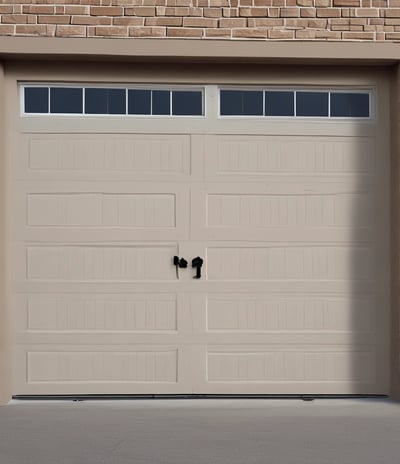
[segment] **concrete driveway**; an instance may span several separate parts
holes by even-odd
[[[153,400],[69,402],[13,401],[8,405],[0,408],[0,464],[400,464],[400,404],[385,400],[317,400],[310,402],[295,400]]]

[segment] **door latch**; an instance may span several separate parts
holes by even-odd
[[[178,256],[174,256],[173,259],[173,263],[176,268],[176,277],[179,278],[179,268],[187,268],[187,266],[188,262],[183,258],[179,258]]]
[[[203,264],[203,259],[199,257],[197,257],[192,260],[192,267],[195,268],[196,268],[196,275],[192,277],[195,279],[200,279],[201,277],[201,268]]]

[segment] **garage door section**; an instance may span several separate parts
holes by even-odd
[[[14,153],[13,186],[14,230],[13,236],[15,340],[14,394],[155,393],[311,393],[387,393],[388,384],[388,276],[383,270],[388,269],[387,152],[377,150],[380,139],[379,125],[370,118],[365,122],[349,118],[344,123],[323,118],[286,120],[278,124],[273,118],[217,117],[218,109],[206,93],[218,92],[212,85],[205,89],[209,115],[169,126],[168,121],[150,117],[136,130],[104,133],[100,119],[98,130],[84,131],[86,120],[82,114],[80,129],[66,131],[72,122],[60,117],[58,129],[41,132],[26,114],[18,140],[18,151]],[[202,257],[201,279],[193,279],[192,258]],[[188,268],[175,269],[173,256],[188,260]]]

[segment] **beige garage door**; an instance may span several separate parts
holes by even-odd
[[[269,394],[290,393],[387,393],[388,387],[389,242],[388,207],[388,150],[377,121],[255,121],[218,118],[215,98],[219,88],[210,86],[206,87],[207,117],[175,121],[150,119],[137,121],[83,120],[76,118],[21,118],[13,160],[13,303],[15,318],[14,394],[213,393]],[[201,279],[193,279],[192,259],[198,256],[204,260]],[[185,258],[190,266],[177,274],[172,261],[174,255]]]

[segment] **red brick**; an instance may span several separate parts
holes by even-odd
[[[269,28],[274,27],[281,27],[285,24],[283,19],[275,18],[256,18],[254,19],[248,19],[248,26],[251,27],[265,27]]]
[[[311,17],[315,17],[316,15],[316,9],[314,8],[301,8],[300,11],[300,16],[303,17],[307,17],[307,18]]]
[[[166,33],[166,28],[164,27],[133,27],[129,28],[129,36],[134,37],[165,37]]]
[[[124,11],[122,7],[118,7],[98,6],[94,6],[90,8],[90,14],[94,16],[122,16]],[[155,14],[154,8],[152,8],[153,12],[153,16]]]
[[[86,34],[86,29],[84,26],[70,25],[58,25],[56,29],[55,35],[59,37],[84,37]]]
[[[212,27],[214,28],[218,26],[218,20],[209,18],[196,18],[188,17],[183,19],[183,26],[186,27]]]
[[[239,8],[239,16],[244,17],[267,17],[268,15],[268,9],[266,8]]]
[[[121,36],[123,37],[128,35],[128,29],[127,27],[119,26],[98,26],[100,27],[96,27],[95,32],[96,36],[107,36],[105,37],[114,36]]]
[[[114,17],[113,20],[113,25],[116,26],[143,26],[144,22],[145,19],[141,17]],[[109,19],[111,18],[106,18]]]
[[[308,24],[308,20],[306,19],[286,19],[285,25],[287,29],[293,29],[306,28]]]
[[[296,39],[304,39],[302,40],[309,39],[315,39],[315,31],[313,30],[297,30],[296,32],[295,30],[295,35]]]
[[[1,16],[1,22],[7,24],[22,24],[27,23],[27,15],[21,15],[23,14],[17,15],[18,14],[8,15],[6,14]]]
[[[13,7],[10,5],[0,5],[0,14],[11,14],[13,11]]]
[[[339,9],[329,8],[317,8],[317,17],[322,17],[331,18],[340,17],[341,15],[341,13]]]
[[[246,27],[247,23],[247,19],[245,18],[223,18],[219,20],[219,26],[223,28],[238,28]]]
[[[341,37],[342,32],[326,31],[321,30],[317,30],[316,29],[315,34],[316,39],[335,40],[339,40]]]
[[[66,5],[65,8],[65,14],[76,15],[82,15],[89,14],[89,7],[87,6],[70,6]]]
[[[14,35],[15,33],[15,26],[13,25],[6,25],[0,24],[0,36],[10,35]]]
[[[219,18],[223,16],[222,13],[222,8],[205,8],[204,7],[203,12],[204,17],[217,18]]]
[[[169,7],[165,9],[165,16],[188,16],[189,14],[189,8],[182,7],[178,8],[169,8]]]
[[[110,17],[94,17],[86,15],[84,16],[72,16],[71,20],[71,24],[76,25],[111,25],[112,23],[112,18]]]
[[[212,7],[230,7],[230,1],[228,0],[210,0],[209,2],[209,6]]]
[[[378,9],[366,8],[361,8],[356,10],[356,16],[361,17],[378,17],[379,15],[379,11]]]
[[[233,29],[232,32],[232,37],[237,38],[267,38],[268,34],[268,29],[264,28],[239,28],[237,29]]]
[[[193,8],[191,7],[190,6],[188,15],[190,16],[199,17],[203,16],[203,10],[200,8]]]
[[[50,15],[52,16],[46,15],[42,15],[38,16],[38,23],[41,24],[69,24],[70,22],[70,16]]]
[[[230,29],[216,28],[218,29],[209,28],[205,30],[205,35],[206,37],[215,38],[221,37],[222,38],[230,38],[232,33],[232,30]]]
[[[327,20],[320,19],[317,19],[313,20],[308,20],[308,28],[315,29],[326,29],[327,27]]]
[[[53,14],[55,9],[56,8],[52,5],[23,5],[23,13],[38,14]]]
[[[361,6],[360,4],[360,0],[333,0],[333,6],[336,7],[357,7]]]
[[[142,4],[142,0],[112,0],[112,5],[115,6],[126,6],[130,7],[135,6],[141,6]],[[165,2],[166,1],[163,1],[163,5]]]
[[[300,9],[298,8],[282,8],[280,12],[280,16],[284,18],[297,17],[301,16],[300,15]]]
[[[183,18],[177,17],[157,17],[155,18],[146,18],[145,21],[145,25],[148,26],[182,26],[183,20]]]
[[[385,10],[384,11],[384,16],[387,17],[400,17],[400,8],[389,8]]]
[[[354,31],[356,32],[343,32],[343,36],[342,36],[344,40],[374,40],[375,36],[375,34],[371,32],[358,32]]]
[[[16,25],[15,27],[15,31],[17,35],[35,35],[46,36],[46,31],[47,33],[46,26],[44,25]]]
[[[284,40],[293,39],[294,37],[294,31],[276,30],[269,30],[268,33],[268,38],[271,39],[279,39]]]
[[[223,8],[223,16],[226,17],[237,17],[239,14],[239,9],[237,8]]]
[[[398,19],[378,19],[380,20],[379,21],[383,21],[379,24],[392,25],[400,25],[400,18]],[[377,24],[376,22],[372,23],[372,22],[369,23],[374,25]],[[374,20],[377,21],[378,21],[378,20]]]
[[[182,37],[180,38],[189,37],[187,38],[194,37],[202,37],[203,35],[203,29],[197,28],[167,28],[167,36],[170,37]]]

